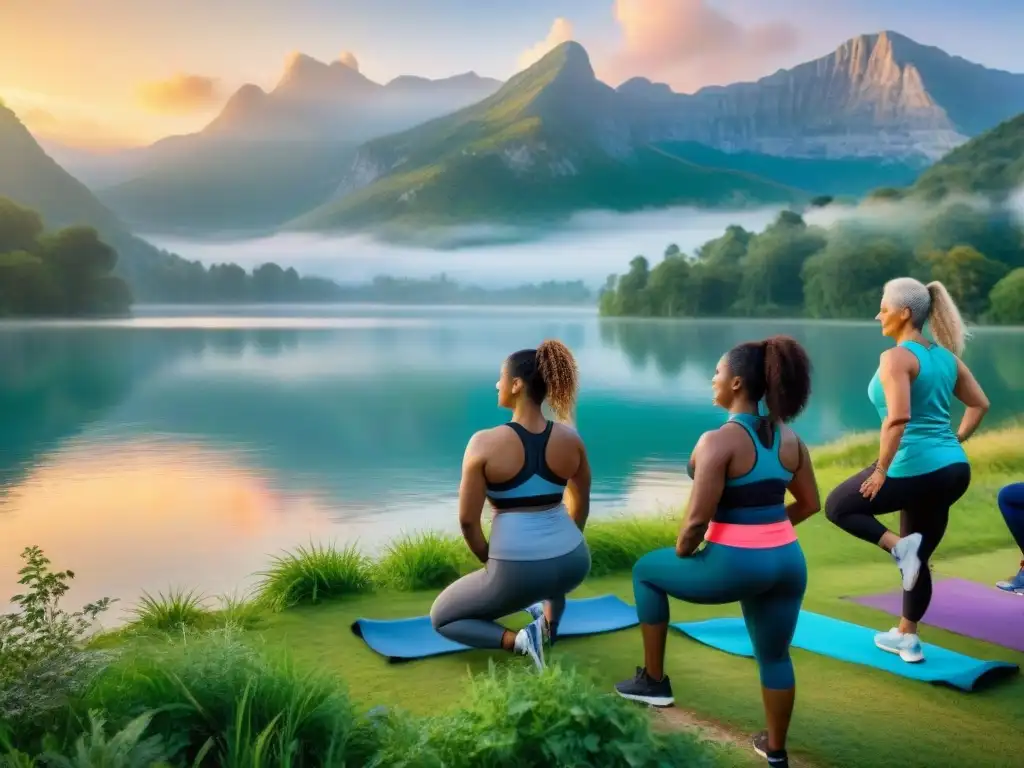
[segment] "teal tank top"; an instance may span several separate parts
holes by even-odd
[[[761,418],[753,414],[730,414],[728,421],[737,423],[746,430],[755,447],[755,462],[750,471],[740,476],[727,478],[713,520],[720,523],[758,525],[786,521],[785,494],[794,473],[785,468],[781,462],[780,453],[782,434],[779,425],[774,427],[770,446],[765,447],[757,433],[758,424]],[[695,474],[692,458],[687,467],[690,478]]]
[[[952,464],[967,462],[966,454],[951,425],[950,406],[957,379],[957,359],[951,352],[938,345],[927,347],[915,341],[906,341],[898,345],[911,351],[918,359],[920,371],[911,384],[910,401],[910,418],[895,456],[887,474],[893,477],[906,477],[926,474]],[[879,371],[877,369],[868,386],[868,396],[883,421],[887,415],[887,408]]]

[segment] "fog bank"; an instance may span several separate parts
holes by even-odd
[[[451,234],[462,241],[499,240],[493,243],[452,248],[453,237],[446,238],[444,248],[390,244],[368,235],[324,236],[305,234],[284,234],[258,239],[235,241],[205,241],[155,235],[142,235],[157,246],[205,264],[234,262],[248,269],[270,260],[304,273],[320,275],[341,282],[363,282],[382,274],[426,279],[443,271],[455,280],[493,287],[549,280],[582,280],[595,287],[602,285],[608,274],[623,272],[634,255],[643,254],[653,262],[659,261],[667,245],[674,243],[687,253],[723,232],[730,223],[758,232],[778,214],[780,207],[742,211],[708,211],[684,208],[626,214],[592,212],[576,215],[566,226],[525,242],[502,242],[515,232],[507,227],[469,227]]]

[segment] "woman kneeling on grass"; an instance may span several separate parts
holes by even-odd
[[[941,283],[924,284],[907,276],[886,283],[877,317],[883,334],[897,343],[881,355],[879,366],[868,386],[868,396],[882,420],[878,460],[834,489],[826,500],[826,515],[833,523],[854,536],[889,552],[902,574],[903,607],[900,625],[875,636],[875,645],[912,663],[924,660],[917,630],[932,598],[932,583],[928,563],[945,534],[951,506],[963,496],[970,485],[971,469],[962,445],[980,425],[990,403],[968,367],[958,357],[964,347],[966,332],[957,307]],[[952,427],[949,407],[954,396],[967,406],[957,433]],[[901,511],[900,537],[888,529],[875,516]],[[921,331],[928,321],[938,345],[925,338]]]
[[[739,601],[759,667],[768,730],[754,737],[754,748],[773,765],[788,766],[785,743],[795,698],[795,678],[789,652],[807,582],[806,562],[793,527],[820,510],[820,498],[808,450],[792,429],[782,426],[803,411],[810,394],[810,362],[803,348],[792,338],[779,336],[735,346],[719,361],[712,383],[715,404],[729,412],[727,424],[700,436],[687,469],[694,480],[685,521],[675,548],[658,549],[642,557],[633,568],[634,593],[642,632],[645,664],[632,679],[619,683],[615,689],[623,697],[657,706],[670,706],[674,700],[669,678],[663,672],[669,616],[668,596],[699,604],[723,604]],[[758,403],[764,398],[768,415],[759,415]],[[784,501],[787,488],[796,500],[787,506]],[[709,542],[698,552],[702,540]]]
[[[500,649],[531,656],[538,667],[544,667],[543,640],[554,638],[566,604],[565,595],[580,585],[590,571],[590,553],[582,533],[589,513],[591,475],[584,444],[576,431],[563,423],[555,424],[545,418],[540,407],[547,399],[561,422],[570,420],[578,389],[576,362],[568,348],[557,340],[546,340],[535,350],[519,350],[505,360],[497,385],[499,406],[513,410],[511,422],[473,434],[464,456],[459,505],[460,525],[469,548],[485,566],[451,584],[437,597],[430,612],[433,628],[448,639],[473,647]],[[535,620],[516,634],[495,621],[523,609]],[[495,511],[490,541],[485,540],[480,519],[485,498],[489,500]]]

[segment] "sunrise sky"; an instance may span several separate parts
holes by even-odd
[[[1024,50],[1019,35],[1024,26],[1024,3],[1019,0],[514,0],[149,0],[0,0],[0,96],[38,136],[84,146],[145,144],[169,134],[198,130],[214,115],[231,92],[248,81],[269,89],[277,81],[288,55],[298,50],[327,62],[348,55],[368,77],[382,83],[402,73],[441,78],[468,70],[504,80],[558,43],[573,38],[588,48],[598,75],[613,85],[637,74],[668,83],[680,91],[759,76],[825,54],[853,35],[890,29],[988,66],[1024,73]]]

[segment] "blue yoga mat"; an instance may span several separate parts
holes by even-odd
[[[428,615],[409,619],[387,620],[359,619],[351,625],[352,632],[364,640],[372,650],[394,662],[416,659],[468,650],[468,646],[448,640],[434,631]],[[635,607],[612,595],[600,597],[568,600],[557,634],[559,640],[568,637],[590,635],[614,631],[638,625]]]
[[[874,643],[875,630],[811,612],[801,611],[792,646],[843,661],[872,667],[911,679],[933,683],[946,684],[967,691],[972,691],[982,678],[1013,674],[1019,670],[1018,665],[1009,662],[983,661],[929,644],[923,644],[925,661],[917,663],[906,663],[896,655],[877,648]],[[748,632],[741,618],[720,618],[705,621],[673,623],[672,627],[700,642],[728,653],[749,657],[754,656]]]

